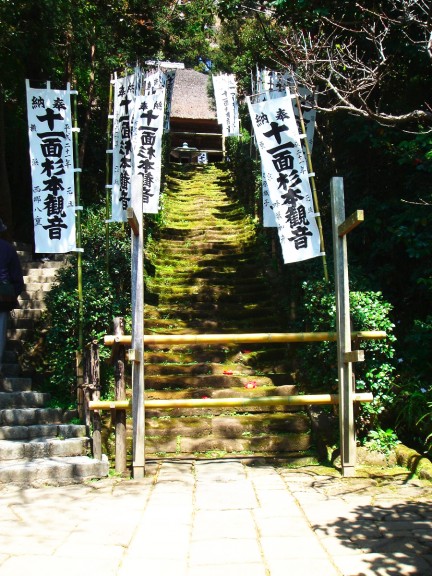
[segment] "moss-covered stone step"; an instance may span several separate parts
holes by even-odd
[[[172,399],[203,398],[202,394],[206,393],[206,398],[254,398],[258,397],[289,396],[296,395],[298,391],[296,384],[283,384],[279,386],[270,383],[266,386],[261,386],[250,388],[243,386],[235,386],[236,382],[231,382],[231,386],[224,388],[211,388],[207,387],[195,388],[185,388],[174,390],[163,389],[159,390],[152,390],[147,388],[145,394],[146,399],[161,399],[163,400]],[[266,407],[266,410],[271,412],[274,407]],[[223,408],[231,410],[234,408]]]
[[[153,437],[147,437],[145,443],[147,455],[155,454],[172,453],[177,455],[188,454],[205,453],[211,451],[221,451],[238,454],[242,453],[246,454],[267,453],[265,454],[297,453],[309,450],[311,447],[311,438],[309,433],[287,433],[283,435],[271,435],[267,434],[263,436],[258,435],[236,438],[216,437],[212,434],[207,437],[192,438],[179,435],[175,438]]]
[[[204,290],[214,291],[220,287],[227,291],[235,292],[237,294],[265,294],[271,298],[271,289],[269,285],[263,283],[250,278],[228,274],[225,279],[216,276],[213,278],[183,275],[179,276],[175,275],[169,276],[158,276],[151,279],[147,279],[147,288],[152,291],[162,292],[168,291],[172,294],[195,294],[197,291]]]
[[[223,304],[227,303],[236,304],[240,306],[252,305],[258,303],[267,303],[269,300],[269,294],[267,291],[255,292],[252,287],[250,290],[235,288],[224,290],[223,287],[213,286],[205,286],[193,292],[192,288],[187,294],[180,292],[170,292],[169,290],[159,293],[155,292],[153,295],[154,299],[157,295],[158,303],[162,305],[175,304],[182,305],[179,299],[183,294],[184,300],[184,305],[190,306],[194,303],[214,303]],[[152,297],[152,292],[148,292],[148,297]]]
[[[197,316],[193,319],[183,321],[171,319],[164,320],[154,319],[150,319],[146,321],[146,333],[151,334],[195,334],[218,333],[241,333],[274,332],[278,327],[277,319],[263,315],[263,316],[252,318],[242,318],[226,320],[205,318]]]
[[[260,347],[256,344],[250,345],[227,344],[222,346],[208,345],[159,345],[146,345],[144,353],[145,362],[181,362],[185,363],[198,362],[230,363],[240,361],[258,369],[264,369],[265,366],[279,366],[284,363],[284,356],[286,348],[277,345],[265,346]]]
[[[216,388],[239,387],[248,385],[252,377],[246,375],[242,376],[209,374],[205,375],[147,375],[145,378],[147,388],[157,390],[169,389],[196,388]],[[253,379],[256,387],[284,385],[288,383],[286,375],[282,374],[274,374],[265,376],[254,376]]]
[[[146,375],[186,374],[193,375],[211,374],[228,375],[238,374],[245,375],[253,375],[257,373],[257,370],[242,364],[205,362],[177,363],[159,362],[161,363],[145,363],[144,368]]]
[[[283,316],[273,306],[278,297],[266,270],[264,248],[257,238],[255,225],[240,204],[235,200],[229,174],[218,167],[209,165],[195,169],[182,167],[168,175],[165,199],[165,225],[147,251],[146,264],[145,333],[182,334],[261,332],[283,332]],[[144,350],[146,399],[198,398],[204,401],[211,398],[248,398],[296,394],[295,380],[286,365],[289,355],[289,346],[260,344],[184,345],[146,345]],[[161,457],[165,455],[205,457],[209,454],[248,454],[297,455],[311,447],[309,418],[299,406],[249,406],[242,407],[146,409],[147,454]]]
[[[146,419],[145,432],[147,437],[157,437],[174,438],[179,435],[191,438],[198,438],[213,435],[217,438],[246,438],[253,435],[260,436],[271,434],[306,433],[310,431],[310,422],[308,416],[302,413],[280,413],[271,415],[265,414],[208,417],[188,416],[177,418],[150,418]],[[259,428],[259,434],[256,433]]]
[[[226,303],[220,304],[208,302],[197,303],[194,307],[187,307],[183,305],[175,306],[165,306],[161,305],[157,306],[146,305],[145,310],[145,316],[146,322],[159,319],[170,320],[176,319],[186,321],[190,321],[198,318],[202,320],[211,320],[218,317],[224,318],[227,322],[231,319],[239,320],[244,318],[248,320],[263,317],[267,318],[274,317],[281,319],[277,316],[271,302],[259,305],[255,302],[248,305],[239,306],[236,304]]]

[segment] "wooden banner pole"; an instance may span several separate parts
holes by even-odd
[[[112,138],[113,100],[114,84],[114,80],[111,76],[110,82],[108,108],[107,135],[106,134],[108,148],[106,152],[106,165],[105,170],[106,172],[105,179],[105,252],[106,250],[105,259],[106,271],[109,272],[109,257],[110,237],[109,233],[110,211],[112,193],[111,174],[112,158],[113,150],[109,147],[113,145]]]
[[[131,232],[131,269],[132,291],[132,346],[134,353],[132,368],[133,427],[133,478],[138,479],[143,478],[145,474],[145,421],[144,398],[144,317],[144,230],[143,217],[142,194],[140,189],[132,192],[132,205],[133,215],[128,211],[128,220],[135,222]]]

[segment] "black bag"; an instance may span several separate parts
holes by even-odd
[[[0,312],[9,312],[14,309],[19,307],[17,299],[17,296],[15,292],[14,285],[10,283],[0,283]]]

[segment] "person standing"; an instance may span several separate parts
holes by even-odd
[[[2,376],[2,362],[3,354],[6,342],[7,326],[8,317],[11,310],[18,307],[17,299],[24,288],[24,283],[22,269],[18,255],[14,247],[11,243],[0,237],[0,379]],[[8,229],[0,218],[0,235]],[[6,294],[10,287],[10,295]]]

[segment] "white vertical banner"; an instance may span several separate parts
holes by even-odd
[[[131,140],[130,113],[134,106],[135,94],[135,74],[123,77],[115,77],[114,82],[113,138],[112,193],[112,220],[118,222],[123,222],[127,221],[127,217],[126,212],[131,202]]]
[[[168,132],[170,129],[170,121],[172,102],[172,97],[173,93],[176,71],[175,69],[173,70],[168,70],[163,73],[162,81],[162,85],[165,89],[165,102],[164,131]]]
[[[267,70],[261,71],[257,70],[257,75],[264,79],[261,87],[267,91],[257,94],[254,98],[254,102],[263,101],[270,99],[277,99],[295,92],[296,87],[292,75],[288,72],[268,72]],[[312,152],[316,117],[316,96],[307,88],[303,86],[297,86],[298,94],[310,153]],[[268,188],[265,177],[265,173],[263,171],[262,176],[263,216],[263,223],[264,227],[275,227],[276,223],[273,212],[279,208],[274,206],[268,201]],[[299,132],[301,132],[300,116],[297,104],[297,99],[293,99],[293,108]],[[303,152],[306,156],[306,149],[304,145],[304,141],[302,138],[302,146]]]
[[[165,88],[160,88],[152,92],[137,96],[135,100],[132,129],[132,184],[135,195],[139,189],[142,195],[143,213],[157,213],[159,209],[160,186],[161,174],[162,139],[164,124]]]
[[[239,125],[239,119],[237,93],[237,83],[233,74],[212,75],[216,103],[216,107],[218,123],[222,125],[222,132],[224,136],[238,136],[240,132]]]
[[[52,90],[49,82],[45,89],[31,88],[28,79],[26,82],[28,123],[32,185],[35,249],[36,253],[64,253],[76,250],[74,166],[72,131],[71,94],[69,83],[66,90]]]
[[[315,216],[312,194],[309,181],[306,163],[302,149],[296,121],[290,97],[285,97],[252,104],[248,98],[249,109],[270,197],[273,207],[277,206],[277,211],[274,210],[282,251],[284,263],[296,262],[320,256],[320,238]]]
[[[212,77],[214,92],[216,105],[216,109],[217,119],[218,123],[222,125],[224,121],[224,108],[223,101],[222,97],[224,89],[224,75],[212,75]]]
[[[275,210],[279,206],[274,206],[271,200],[270,196],[269,187],[267,182],[266,175],[264,168],[261,165],[262,183],[262,190],[263,212],[263,227],[276,227],[277,223],[275,214]]]
[[[288,72],[276,72],[265,69],[262,71],[257,70],[260,80],[261,90],[258,90],[258,95],[254,101],[260,101],[279,98],[290,93],[295,94],[297,88],[303,118],[306,129],[309,149],[312,153],[315,126],[316,116],[316,95],[305,86],[299,86],[295,84],[292,74]],[[293,108],[300,132],[300,117],[296,99],[293,101]]]

